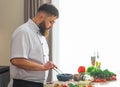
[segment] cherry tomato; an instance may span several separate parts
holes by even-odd
[[[92,87],[92,85],[88,85],[88,87]]]
[[[62,87],[69,87],[68,84],[63,84]]]

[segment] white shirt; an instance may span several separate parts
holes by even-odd
[[[39,33],[39,27],[30,19],[29,18],[28,22],[27,22],[19,27],[18,28],[13,34],[11,48],[11,57],[10,57],[11,59],[15,57],[17,58],[18,57],[22,57],[41,64],[47,63],[45,62],[48,61],[49,57],[48,59],[49,52],[48,45],[46,40],[44,36]],[[10,65],[10,70],[11,78],[20,79],[31,81],[38,82],[44,82],[45,79],[47,79],[47,75],[45,75],[45,71],[31,71],[22,69],[15,66],[11,64]]]

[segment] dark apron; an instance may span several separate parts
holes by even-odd
[[[13,79],[13,87],[43,87],[43,83],[40,83],[34,82],[23,80],[17,79]]]

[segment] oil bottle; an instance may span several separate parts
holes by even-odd
[[[100,69],[101,68],[101,64],[99,56],[99,53],[97,51],[96,62],[96,68]]]

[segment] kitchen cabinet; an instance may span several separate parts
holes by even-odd
[[[0,66],[0,87],[7,87],[8,84],[10,79],[9,70],[9,66]]]

